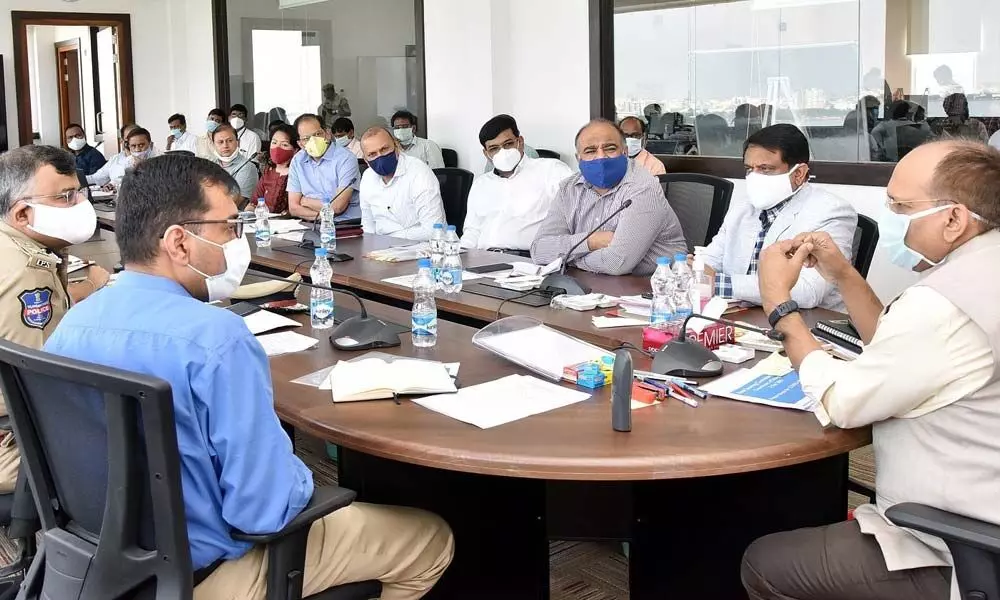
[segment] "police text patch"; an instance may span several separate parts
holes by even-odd
[[[22,314],[21,318],[24,325],[31,328],[44,329],[51,320],[53,315],[52,298],[52,290],[48,287],[26,290],[19,294],[18,298],[22,306]]]

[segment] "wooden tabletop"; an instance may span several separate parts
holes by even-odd
[[[492,475],[561,480],[642,480],[684,478],[755,471],[801,463],[841,454],[871,443],[870,430],[822,429],[812,414],[709,397],[697,410],[673,401],[633,412],[633,432],[620,434],[611,429],[610,388],[602,388],[588,401],[486,430],[454,420],[410,402],[377,401],[333,404],[329,392],[290,383],[294,379],[360,354],[335,351],[328,341],[329,334],[320,332],[318,349],[271,359],[276,409],[281,419],[313,435],[367,454],[436,468]],[[437,346],[430,349],[414,349],[405,334],[402,347],[387,350],[393,354],[460,363],[459,382],[463,387],[526,371],[471,344],[472,328],[440,320]],[[408,323],[408,311],[369,302],[369,313],[400,323]],[[338,306],[354,307],[351,299],[338,294]],[[301,315],[301,333],[311,335],[307,317]],[[648,360],[637,356],[636,368],[648,367]]]

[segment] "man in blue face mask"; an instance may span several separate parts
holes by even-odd
[[[885,516],[885,510],[895,503],[914,502],[1000,525],[997,483],[1000,473],[1000,370],[995,351],[1000,347],[1000,282],[997,272],[1000,256],[1000,151],[973,142],[943,141],[916,147],[897,165],[887,189],[888,201],[879,219],[880,243],[894,264],[920,273],[920,279],[886,308],[826,233],[807,233],[772,246],[761,255],[760,282],[764,308],[773,326],[785,335],[784,348],[799,376],[803,390],[817,402],[815,412],[821,424],[849,428],[872,426],[875,450],[877,504],[857,508],[854,521],[771,535],[754,542],[746,552],[742,570],[744,584],[752,600],[856,600],[860,599],[957,600],[949,551],[941,539],[896,527]],[[865,344],[864,351],[854,362],[840,362],[823,352],[789,294],[804,265],[813,267],[840,288],[852,321]]]
[[[596,119],[584,126],[575,137],[580,173],[563,181],[531,247],[531,256],[535,263],[547,264],[559,258],[584,270],[613,275],[649,275],[655,270],[657,258],[686,252],[686,242],[676,215],[667,203],[658,180],[642,167],[627,159],[625,135],[617,125],[604,119]],[[632,205],[613,218],[596,233],[590,233],[630,199]]]

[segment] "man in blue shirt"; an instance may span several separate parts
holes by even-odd
[[[239,316],[204,301],[228,298],[241,282],[251,258],[236,207],[241,192],[235,181],[217,164],[193,157],[172,154],[145,161],[127,174],[120,190],[116,235],[125,269],[116,282],[69,312],[44,347],[49,352],[163,378],[172,386],[189,539],[194,569],[215,568],[195,590],[195,598],[264,599],[266,584],[263,549],[230,539],[232,529],[258,533],[278,531],[300,512],[314,493],[311,471],[296,457],[274,411],[268,358]],[[454,546],[449,527],[439,517],[419,510],[357,503],[315,522],[309,536],[304,584],[306,596],[346,582],[379,579],[384,583],[383,599],[417,599],[432,587],[450,562]]]
[[[306,151],[297,153],[291,162],[287,185],[289,212],[296,217],[313,220],[318,219],[323,200],[330,200],[338,221],[361,218],[359,193],[360,179],[358,159],[352,152],[331,142],[332,136],[317,115],[305,114],[297,118],[294,125],[299,137],[299,146]]]
[[[104,156],[92,146],[87,143],[84,130],[79,124],[71,123],[66,129],[66,144],[75,157],[77,171],[84,176],[90,176],[97,172],[107,162]]]

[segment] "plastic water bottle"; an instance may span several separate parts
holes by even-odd
[[[441,222],[433,225],[433,232],[429,243],[431,255],[430,259],[431,261],[432,276],[437,286],[440,287],[441,275],[441,270],[444,260],[445,226]]]
[[[652,327],[668,331],[673,321],[674,306],[672,293],[673,275],[670,266],[670,257],[659,257],[657,261],[657,267],[651,278],[651,286],[653,297],[651,305],[650,322]]]
[[[269,214],[264,198],[259,198],[254,212],[255,218],[255,238],[256,246],[262,248],[266,248],[271,246],[271,231],[268,214]]]
[[[332,291],[323,289],[311,288],[310,297],[310,309],[311,325],[313,329],[325,329],[332,328],[334,324],[334,296]],[[310,277],[313,284],[326,286],[330,285],[333,271],[327,257],[327,251],[323,248],[315,248],[315,260],[310,271]]]
[[[419,259],[418,264],[418,272],[413,284],[414,300],[411,315],[411,339],[414,347],[431,347],[436,345],[437,337],[437,315],[435,293],[437,285],[432,277],[431,259]]]
[[[328,256],[336,252],[337,240],[336,241],[335,214],[330,200],[323,199],[320,213],[320,237],[321,247],[327,250]]]
[[[674,283],[675,287],[674,303],[675,307],[675,315],[678,322],[678,330],[682,336],[685,332],[679,330],[683,327],[683,321],[693,313],[693,305],[691,301],[693,276],[691,269],[687,263],[687,254],[680,253],[675,256],[673,268],[675,279]]]
[[[692,291],[691,296],[692,308],[697,312],[702,312],[705,306],[711,299],[713,295],[714,285],[714,281],[710,281],[705,272],[705,264],[703,255],[705,247],[695,247],[695,253],[692,266],[693,272]]]
[[[457,236],[456,226],[448,226],[444,241],[444,259],[440,273],[440,287],[446,293],[457,293],[462,291],[463,267],[460,254],[461,250],[460,238]]]

